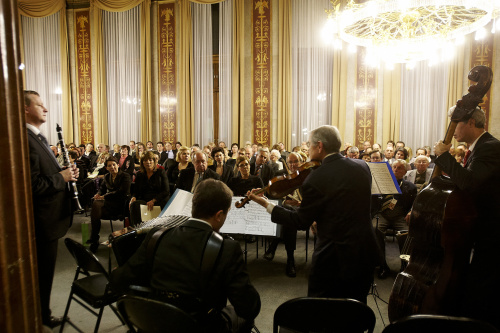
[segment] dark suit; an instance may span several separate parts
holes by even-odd
[[[250,175],[248,179],[242,179],[240,174],[237,176],[232,178],[229,182],[228,186],[233,192],[233,196],[245,196],[247,192],[255,188],[262,188],[263,186],[262,180],[259,177]]]
[[[113,289],[124,290],[131,284],[148,285],[157,290],[175,292],[185,296],[201,297],[211,306],[220,311],[226,306],[227,300],[233,305],[238,316],[252,321],[260,311],[260,296],[250,282],[239,243],[231,239],[225,239],[210,279],[205,288],[200,288],[201,265],[206,243],[212,232],[211,226],[206,223],[195,220],[189,220],[165,234],[157,246],[157,250],[154,259],[153,272],[147,265],[146,247],[146,240],[141,246],[125,265],[112,272],[110,279]],[[146,239],[147,240],[152,236],[150,232]],[[184,309],[189,312],[193,309]]]
[[[226,184],[232,179],[234,175],[233,171],[233,167],[232,167],[226,163],[225,164],[224,162],[223,167],[222,175],[220,175],[220,180]],[[207,167],[216,173],[216,162],[214,162],[214,164],[210,166]]]
[[[364,161],[345,158],[338,154],[327,156],[323,161],[322,165],[308,176],[302,186],[302,194],[303,198],[300,208],[296,211],[277,206],[273,209],[271,217],[272,221],[281,224],[289,224],[299,229],[307,229],[315,220],[317,224],[317,242],[315,248],[309,280],[308,295],[318,297],[329,297],[354,298],[366,303],[366,297],[373,279],[374,267],[379,264],[381,258],[371,223],[370,212],[371,188],[371,172]]]
[[[474,251],[467,276],[464,297],[462,297],[462,311],[460,315],[474,318],[490,322],[500,330],[500,304],[498,300],[500,296],[500,289],[498,285],[500,278],[500,243],[498,239],[500,235],[500,193],[499,189],[500,179],[500,163],[498,157],[500,153],[500,142],[490,134],[486,132],[477,141],[464,167],[460,165],[447,151],[436,158],[435,163],[443,169],[450,177],[453,182],[458,188],[468,191],[475,200],[471,203],[464,202],[464,205],[472,204],[476,206],[478,217],[475,227],[474,238]]]
[[[270,180],[274,177],[276,172],[278,172],[278,165],[275,163],[268,162],[264,164],[263,163],[260,173],[260,178],[262,179],[264,186],[268,185]],[[252,175],[256,175],[256,163],[251,163],[250,166],[250,174]]]
[[[176,184],[176,188],[177,188],[190,192],[192,188],[194,179],[194,176],[196,172],[194,167],[192,168],[188,168],[180,171],[179,177]],[[217,173],[212,170],[208,168],[204,172],[202,180],[203,179],[204,180],[210,178],[218,180],[220,179],[220,177]]]
[[[121,170],[127,173],[132,177],[134,173],[135,165],[134,167],[134,162],[133,158],[130,155],[126,157],[126,158],[122,165],[120,166],[120,170]],[[121,158],[118,158],[118,162],[120,159]]]
[[[170,191],[168,179],[164,170],[165,169],[157,169],[149,179],[144,172],[137,173],[133,196],[137,199],[131,204],[130,209],[131,220],[132,226],[142,222],[140,209],[140,205],[147,205],[148,201],[155,199],[155,206],[159,206],[163,208],[167,202],[170,196]]]
[[[52,150],[41,141],[38,136],[28,129],[28,137],[32,192],[38,267],[39,287],[42,312],[42,320],[44,324],[48,324],[50,320],[50,297],[56,261],[58,239],[64,236],[71,224],[73,214],[71,197],[69,193],[67,184],[60,173],[61,169],[56,160]]]
[[[161,151],[163,152],[158,152],[159,160],[158,158],[158,163],[159,165],[163,165],[164,163],[168,158],[168,153],[165,151]]]

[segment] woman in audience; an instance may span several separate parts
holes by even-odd
[[[182,146],[178,148],[176,159],[175,158],[176,163],[169,167],[167,173],[168,180],[170,185],[171,193],[173,190],[173,188],[176,183],[179,176],[181,170],[188,168],[192,168],[193,164],[191,163],[190,154],[191,151],[189,147]]]
[[[110,156],[110,154],[108,153],[101,153],[98,158],[96,166],[93,169],[89,170],[88,178],[93,179],[97,177],[99,178],[103,178],[106,173],[108,172],[106,166],[105,168],[105,163]]]
[[[91,226],[92,224],[91,236],[87,243],[91,244],[90,250],[95,253],[99,244],[99,234],[101,226],[101,219],[108,219],[122,214],[125,215],[126,204],[130,191],[131,180],[129,175],[119,169],[118,162],[115,158],[111,157],[106,162],[106,168],[108,171],[97,193],[93,198],[91,217]]]
[[[147,205],[148,210],[153,210],[153,206],[159,206],[162,210],[169,198],[169,182],[167,177],[163,168],[158,168],[157,164],[158,160],[158,156],[151,151],[147,151],[141,159],[141,163],[140,172],[137,173],[135,181],[134,193],[130,201],[130,217],[132,225],[137,225],[142,221],[141,214],[140,205]]]
[[[144,154],[146,151],[146,147],[143,143],[139,142],[136,146],[135,163],[135,168],[140,168],[140,162],[141,158]]]
[[[272,149],[270,153],[270,159],[272,163],[276,163],[278,166],[278,170],[282,170],[283,168],[283,162],[280,161],[281,155],[279,151],[280,150]]]
[[[212,157],[213,156],[211,152],[212,152],[212,147],[209,145],[207,145],[203,147],[203,151],[206,155],[208,159],[207,162],[208,167],[209,166],[212,166],[214,163],[214,161]],[[191,156],[195,155],[193,154],[193,152]]]
[[[237,143],[233,143],[231,146],[231,151],[227,154],[234,159],[236,159],[238,155],[239,147],[239,145]]]
[[[403,148],[397,148],[394,156],[395,156],[396,161],[397,159],[406,160],[408,156],[408,152]],[[408,164],[406,164],[406,167],[407,171],[411,170],[411,166]]]
[[[120,145],[116,144],[113,145],[114,154],[113,152],[113,157],[117,159],[120,159],[121,153],[121,149]]]
[[[90,204],[91,199],[96,193],[99,187],[102,180],[108,172],[107,168],[105,166],[106,162],[110,156],[109,153],[102,153],[98,158],[96,166],[91,173],[89,172],[87,178],[83,182],[81,193],[80,203],[84,207]]]
[[[216,172],[220,176],[220,180],[226,184],[232,179],[234,174],[233,172],[233,168],[228,164],[224,161],[223,148],[219,147],[215,147],[211,152],[213,160],[213,165],[207,167],[211,169]]]
[[[230,180],[228,185],[233,192],[233,196],[245,196],[248,191],[257,188],[261,188],[264,186],[261,178],[257,176],[250,175],[250,166],[249,159],[245,156],[240,155],[236,161],[236,164],[239,170],[240,174]]]
[[[132,177],[134,173],[134,163],[133,158],[129,155],[130,149],[131,148],[127,145],[122,145],[120,150],[119,165],[121,170],[128,173],[128,174]]]

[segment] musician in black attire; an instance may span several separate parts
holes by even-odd
[[[151,151],[147,151],[141,159],[141,171],[136,176],[133,196],[130,201],[130,214],[131,224],[134,225],[139,224],[142,220],[141,218],[140,205],[147,205],[149,210],[153,210],[153,206],[159,206],[163,208],[167,202],[170,196],[169,185],[168,179],[164,169],[157,167],[158,155]]]
[[[500,278],[500,244],[498,240],[500,236],[500,193],[499,189],[500,179],[500,164],[498,158],[500,154],[500,141],[484,130],[486,119],[483,109],[477,108],[460,119],[454,133],[455,139],[459,142],[467,142],[470,151],[466,155],[463,168],[449,152],[451,144],[446,145],[441,142],[437,143],[435,147],[436,158],[435,162],[450,178],[457,187],[470,193],[474,201],[469,203],[464,201],[463,205],[475,205],[478,215],[473,236],[474,242],[474,247],[470,264],[468,268],[466,283],[461,301],[461,312],[457,315],[470,317],[489,322],[500,330],[500,290],[499,286]]]
[[[238,166],[239,174],[235,177],[230,180],[228,185],[233,192],[235,196],[245,196],[248,191],[254,188],[262,188],[263,184],[262,179],[257,176],[250,175],[250,165],[248,157],[241,155],[236,159],[236,165]]]
[[[106,174],[97,193],[93,198],[94,200],[92,205],[91,220],[92,227],[91,236],[87,243],[91,244],[90,246],[90,250],[95,253],[99,245],[99,234],[101,226],[101,219],[110,218],[121,214],[125,214],[126,202],[130,193],[131,179],[129,174],[120,170],[116,158],[110,157],[106,162],[105,168],[110,172]]]

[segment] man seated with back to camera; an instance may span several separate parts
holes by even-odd
[[[109,279],[113,289],[120,292],[125,292],[129,285],[147,285],[153,289],[152,297],[175,305],[194,316],[206,332],[250,332],[253,322],[260,310],[260,296],[250,282],[240,245],[230,238],[224,239],[210,276],[203,274],[202,265],[206,245],[213,232],[218,232],[223,225],[231,206],[233,193],[223,182],[212,179],[206,179],[197,186],[192,199],[192,217],[183,224],[170,230],[160,239],[154,256],[152,268],[148,266],[147,245],[156,229],[149,233],[141,246],[126,264],[113,271]],[[211,309],[214,317],[205,315]],[[228,299],[232,305],[226,306]],[[208,280],[203,280],[204,275]]]
[[[388,276],[390,269],[385,259],[385,235],[388,228],[392,228],[394,232],[408,229],[406,217],[410,210],[417,194],[417,189],[414,184],[404,179],[406,172],[406,161],[399,159],[393,162],[392,169],[395,177],[401,189],[401,194],[383,196],[377,208],[378,213],[373,220],[373,224],[377,228],[376,233],[378,241],[384,257],[384,261],[379,270],[378,277],[384,279]]]

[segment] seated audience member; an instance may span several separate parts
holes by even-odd
[[[436,156],[431,154],[432,151],[430,146],[424,146],[424,147],[426,150],[427,157],[429,158],[430,163],[430,167],[433,167],[434,165],[434,161],[436,158]]]
[[[353,146],[352,145],[352,144],[348,142],[345,142],[344,145],[344,149],[339,153],[343,156],[347,156],[348,149]]]
[[[78,179],[76,183],[79,185],[83,184],[87,174],[85,163],[80,160],[78,160],[79,154],[78,150],[76,149],[70,149],[72,150],[68,150],[68,155],[70,162],[70,164],[76,164],[77,167],[79,171],[79,175]]]
[[[96,163],[95,167],[89,170],[88,178],[93,179],[97,177],[98,178],[103,178],[106,173],[108,173],[108,171],[106,167],[105,168],[105,163],[110,157],[109,153],[101,153],[96,161]]]
[[[147,141],[146,146],[146,151],[153,151],[154,153],[154,143],[151,141]]]
[[[305,162],[309,161],[309,160],[308,156],[301,151],[297,152],[298,156],[299,155],[301,159],[301,163],[305,163]]]
[[[214,232],[218,233],[224,223],[232,202],[232,194],[228,187],[220,181],[210,179],[202,182],[197,188],[192,199],[192,217],[183,224],[168,231],[160,239],[153,254],[148,255],[147,246],[156,229],[150,232],[141,246],[128,262],[111,273],[110,280],[112,288],[118,292],[126,293],[129,285],[146,285],[153,289],[152,298],[175,305],[193,316],[203,328],[203,332],[250,332],[253,326],[253,322],[260,310],[260,296],[250,282],[239,243],[229,238],[223,239],[218,258],[211,268],[211,273],[207,274],[203,267],[206,262],[204,258],[206,249],[211,246],[209,242]],[[148,264],[152,259],[152,265]]]
[[[393,148],[394,151],[395,149],[395,145],[394,141],[390,140],[388,140],[386,145],[389,147],[389,146]]]
[[[285,245],[287,256],[287,262],[285,272],[288,277],[296,277],[296,270],[294,262],[294,252],[296,248],[297,230],[295,227],[288,225],[281,225],[281,238],[274,238],[271,242],[268,249],[264,255],[265,260],[272,261],[279,243],[282,239]],[[302,194],[300,188],[299,188],[286,197],[283,202],[283,207],[290,209],[297,210],[302,200]],[[288,156],[288,165],[291,172],[297,172],[302,164],[300,155],[296,153],[290,153]],[[278,171],[278,174],[284,174],[286,170]]]
[[[163,142],[159,141],[158,143],[157,141],[157,147],[158,163],[159,165],[163,165],[167,159],[168,158],[168,154],[165,150]]]
[[[408,171],[404,177],[404,179],[416,185],[418,191],[420,191],[424,184],[428,184],[432,175],[433,169],[428,168],[429,162],[425,155],[419,155],[415,161],[416,169]]]
[[[283,142],[279,142],[278,144],[279,148],[278,151],[279,149],[280,155],[283,157],[281,158],[287,159],[288,156],[290,152],[289,152],[286,150]]]
[[[92,197],[96,194],[99,188],[101,182],[104,177],[108,172],[108,170],[105,166],[106,161],[111,156],[107,153],[100,155],[98,159],[96,167],[92,171],[87,173],[88,176],[84,179],[81,191],[82,197],[81,195],[80,202],[83,207],[89,205]]]
[[[129,154],[129,146],[125,145],[122,145],[120,151],[121,153],[119,161],[119,166],[122,171],[126,172],[132,177],[134,173],[134,163],[133,159]]]
[[[382,151],[381,146],[380,144],[376,143],[375,142],[372,146],[372,150],[375,151],[375,150]]]
[[[232,179],[234,175],[232,166],[231,166],[224,161],[224,156],[222,147],[215,147],[211,152],[214,163],[207,167],[215,172],[220,176],[220,180],[227,184]]]
[[[172,148],[172,144],[169,142],[168,141],[165,145],[165,151],[167,154],[167,159],[170,159],[175,160],[177,152],[177,150]]]
[[[85,156],[87,156],[90,160],[92,156],[96,156],[97,155],[95,151],[94,152],[94,147],[92,143],[88,143],[85,147]]]
[[[418,148],[416,152],[416,155],[410,162],[411,169],[415,169],[416,167],[416,165],[414,163],[415,159],[419,156],[426,156],[429,162],[430,162],[430,158],[428,156],[427,149],[424,147],[420,148]],[[434,167],[434,163],[429,163],[429,164],[428,168],[432,168]]]
[[[199,151],[200,151],[200,145],[196,143],[192,145],[191,148],[191,153],[193,153]]]
[[[175,188],[175,185],[179,177],[180,172],[185,169],[189,168],[193,168],[193,164],[191,163],[190,152],[191,152],[190,147],[182,146],[178,148],[176,159],[176,163],[170,166],[167,170],[167,176],[169,181],[171,194]]]
[[[281,156],[278,150],[277,149],[273,149],[270,153],[270,161],[277,164],[278,170],[282,170],[284,168],[283,163],[281,160],[280,162]]]
[[[350,147],[347,152],[346,157],[354,159],[358,159],[359,157],[359,149],[355,146],[351,147]]]
[[[365,141],[363,144],[363,150],[359,152],[360,158],[361,158],[364,153],[370,153],[366,150],[369,148],[371,149],[371,145],[370,141]]]
[[[234,159],[236,159],[238,154],[239,148],[240,150],[238,143],[233,143],[231,146],[231,150],[228,155]],[[233,155],[237,155],[235,156],[233,158]]]
[[[135,168],[137,171],[140,167],[140,160],[142,156],[147,150],[146,151],[146,147],[143,143],[139,142],[136,145],[136,151],[134,161]]]
[[[101,219],[111,218],[121,214],[125,214],[126,202],[130,193],[131,180],[129,174],[126,173],[120,170],[116,158],[110,157],[106,162],[106,167],[109,172],[105,177],[97,193],[93,198],[94,200],[92,205],[91,218],[91,225],[92,227],[90,239],[86,242],[90,244],[90,250],[95,253],[99,245],[99,234],[101,226]]]
[[[212,170],[207,168],[207,161],[208,159],[205,153],[200,151],[198,151],[193,154],[193,162],[194,168],[188,168],[181,171],[177,180],[176,187],[177,188],[193,193],[195,189],[201,181],[207,179],[211,178],[219,180],[220,176],[216,172]]]
[[[366,161],[367,162],[371,162],[370,154],[368,153],[364,153],[361,158],[362,159]]]
[[[208,166],[212,166],[214,164],[214,160],[213,160],[211,152],[212,152],[212,147],[209,145],[207,145],[203,147],[203,151],[207,156],[208,157],[207,164]],[[222,149],[222,153],[224,156],[224,148],[222,147],[217,147]],[[224,162],[227,160],[223,157]],[[193,153],[192,154],[193,156]]]
[[[136,142],[132,140],[129,142],[130,152],[131,156],[135,159],[136,149]]]
[[[296,146],[292,148],[292,152],[297,152],[301,151],[300,148],[300,146]]]
[[[113,147],[113,155],[112,155],[115,159],[119,160],[121,156],[121,146],[117,144],[114,144]]]
[[[130,217],[132,225],[136,225],[142,222],[141,215],[140,205],[147,205],[148,210],[153,210],[153,206],[159,206],[162,210],[170,196],[169,183],[166,175],[164,169],[157,167],[158,157],[154,152],[148,151],[143,156],[141,160],[141,169],[137,174],[135,180],[134,192],[130,202]]]
[[[405,143],[402,141],[397,141],[395,145],[395,149],[396,151],[399,147],[400,148],[404,149],[405,147]]]
[[[247,191],[251,190],[255,188],[261,188],[264,186],[262,180],[258,176],[250,175],[250,165],[248,157],[242,155],[237,158],[236,163],[237,168],[238,166],[239,173],[234,177],[230,180],[228,185],[233,192],[235,196],[246,196]]]
[[[222,148],[226,148],[226,145],[224,141],[219,141],[218,146],[218,147]]]
[[[382,159],[381,154],[379,150],[373,150],[370,155],[370,162],[382,162]]]
[[[455,154],[454,156],[456,161],[462,165],[463,167],[463,161],[465,157],[465,153],[466,154],[464,150],[456,148],[458,149],[455,150]]]
[[[417,189],[414,184],[404,179],[406,172],[406,162],[403,160],[395,160],[392,167],[395,177],[400,186],[402,194],[397,194],[384,197],[378,210],[378,215],[373,220],[373,225],[377,228],[376,233],[380,248],[381,248],[385,258],[385,234],[387,229],[391,228],[394,232],[403,230],[407,230],[408,227],[405,219],[413,204],[413,202],[417,194]],[[378,274],[379,278],[383,279],[387,277],[390,271],[386,261],[384,259],[384,263],[381,266]]]
[[[396,160],[399,159],[405,160],[406,162],[408,155],[408,153],[405,148],[396,148],[395,154],[394,156]],[[406,166],[408,170],[411,170],[411,168],[409,164],[406,165]]]
[[[388,145],[386,148],[386,150],[384,152],[384,156],[383,160],[384,162],[388,162],[392,165],[395,159],[394,158],[394,149],[392,146]]]
[[[256,175],[262,179],[264,185],[265,187],[274,176],[278,169],[276,164],[271,164],[269,160],[269,152],[268,148],[260,148],[254,164],[250,163],[250,171],[252,175]]]

